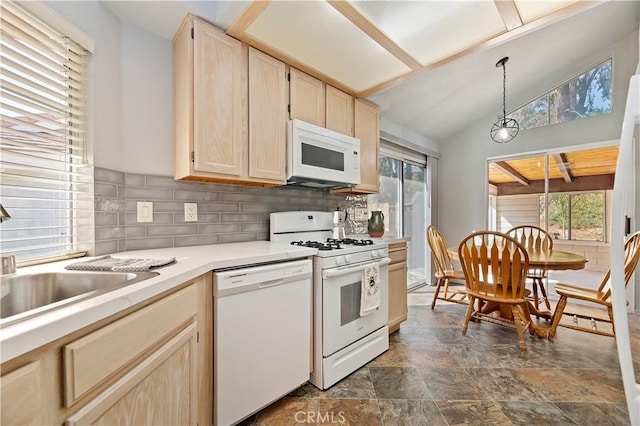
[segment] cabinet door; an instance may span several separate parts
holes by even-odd
[[[249,48],[249,115],[250,119],[249,136],[249,178],[272,179],[284,184],[286,180],[286,108],[287,104],[286,95],[286,69],[284,63],[253,48]]]
[[[397,331],[399,328],[401,323],[407,319],[407,287],[406,282],[407,266],[407,262],[401,262],[394,265],[389,265],[389,320],[388,324],[390,333]]]
[[[246,49],[241,42],[230,37],[220,30],[195,18],[194,27],[194,171],[228,174],[232,176],[240,176],[243,172],[243,151],[246,144],[247,108],[247,64]]]
[[[2,376],[0,380],[0,414],[1,424],[8,425],[26,425],[43,424],[43,408],[41,390],[41,374],[40,361],[36,361]]]
[[[192,323],[145,359],[128,373],[65,421],[67,426],[84,424],[101,425],[146,425],[167,424],[176,425],[197,424],[197,395],[198,367],[196,347],[197,343],[197,323]]]
[[[326,128],[348,135],[353,136],[354,104],[354,100],[352,96],[327,84],[326,89]]]
[[[290,115],[291,119],[299,119],[323,127],[325,126],[325,84],[321,81],[291,67],[290,72]]]
[[[405,260],[401,262],[389,265],[388,275],[389,283],[389,318],[388,325],[390,333],[397,331],[402,323],[407,319],[407,264]]]
[[[330,191],[336,193],[367,194],[379,192],[379,111],[377,107],[355,98],[354,103],[354,136],[360,140],[360,158],[361,156],[360,171],[361,183],[352,188],[337,189]]]
[[[379,192],[379,111],[377,107],[360,100],[356,98],[354,106],[354,136],[360,140],[360,150],[361,162],[360,166],[361,182],[355,189],[362,192],[373,193]]]

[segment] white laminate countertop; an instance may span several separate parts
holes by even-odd
[[[176,258],[177,263],[157,269],[158,276],[89,298],[10,324],[0,327],[0,364],[110,316],[162,293],[210,271],[224,268],[248,266],[255,264],[303,258],[316,254],[315,249],[265,241],[250,242],[146,250],[125,252],[112,254],[113,257],[130,258]],[[17,269],[17,274],[65,271],[64,266],[91,258],[82,258]]]

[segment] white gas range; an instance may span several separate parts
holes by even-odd
[[[333,216],[331,212],[297,211],[272,213],[270,217],[270,241],[318,248],[318,253],[313,260],[313,370],[310,381],[320,389],[328,388],[388,349],[388,267],[389,261],[387,244],[364,239],[332,239]],[[379,288],[379,303],[362,314],[361,309],[364,298],[362,284],[373,271],[376,276],[376,292]]]

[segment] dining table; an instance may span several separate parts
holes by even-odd
[[[560,270],[579,270],[584,269],[588,259],[584,256],[578,253],[561,250],[541,251],[543,250],[528,250],[529,264],[529,269]],[[497,311],[502,319],[513,321],[511,308],[497,304],[488,303],[480,309],[486,314]],[[553,314],[549,311],[542,311],[536,308],[534,304],[528,301],[530,314],[547,319],[551,319]],[[534,333],[539,337],[548,337],[548,329],[540,326],[529,318],[529,322]],[[458,246],[447,247],[447,250],[452,260],[459,261]]]

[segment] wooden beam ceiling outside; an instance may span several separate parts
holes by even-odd
[[[530,186],[530,181],[507,163],[504,161],[500,161],[492,163],[496,168],[500,170],[504,173],[510,176],[522,185],[526,186]]]
[[[553,193],[572,192],[609,190],[613,188],[615,174],[608,174],[606,175],[600,175],[575,177],[572,182],[567,182],[563,179],[553,179],[549,180],[549,192]],[[535,180],[525,187],[518,183],[513,182],[509,183],[497,184],[497,196],[535,194],[544,194],[545,190],[545,180]]]
[[[553,154],[552,156],[555,162],[556,166],[562,175],[563,179],[568,183],[572,182],[573,178],[570,167],[570,165],[564,153],[560,153],[558,154]]]

